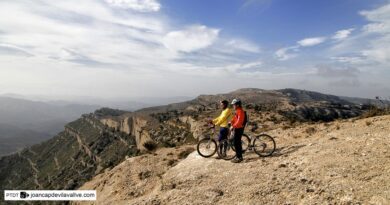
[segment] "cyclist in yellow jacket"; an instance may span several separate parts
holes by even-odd
[[[215,126],[219,126],[220,128],[220,130],[218,140],[220,142],[225,139],[227,139],[229,132],[229,123],[232,116],[232,112],[230,108],[228,108],[229,103],[228,102],[227,100],[224,100],[220,102],[220,104],[222,111],[220,115],[216,118],[212,120],[212,122]],[[224,146],[221,145],[221,143],[219,143],[220,153],[224,153],[222,150]]]

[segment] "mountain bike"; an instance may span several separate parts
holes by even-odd
[[[265,157],[270,156],[272,155],[276,148],[276,142],[270,135],[263,133],[259,135],[254,137],[243,134],[242,139],[242,148],[244,154],[247,150],[251,151],[252,150],[261,157]],[[230,160],[234,158],[236,155],[233,140],[232,140],[234,133],[232,132],[229,138],[229,139],[222,140],[220,144],[225,147],[222,151],[218,150],[220,153],[219,154],[222,158],[226,160]]]
[[[208,158],[212,156],[216,153],[220,154],[222,152],[217,152],[218,148],[220,149],[224,148],[220,146],[224,146],[225,144],[218,143],[216,139],[218,138],[215,127],[213,124],[209,123],[204,126],[208,126],[212,131],[212,133],[199,141],[197,145],[197,151],[199,155],[203,157]],[[248,148],[247,143],[243,141],[243,150]],[[244,135],[247,137],[249,136]]]

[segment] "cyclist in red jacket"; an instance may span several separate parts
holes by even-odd
[[[243,161],[241,140],[244,130],[245,113],[242,107],[242,102],[238,99],[234,99],[231,104],[232,104],[235,110],[235,115],[231,122],[231,131],[234,131],[234,145],[236,152],[236,158],[232,160],[232,162],[237,163],[239,163]]]

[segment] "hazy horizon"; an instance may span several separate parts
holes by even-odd
[[[62,100],[80,97],[108,99],[135,99],[144,97],[173,98],[180,96],[193,97],[203,94],[225,93],[242,88],[278,89],[295,88],[342,96],[372,98],[376,96],[390,97],[390,46],[390,0],[365,0],[361,1],[341,0],[318,1],[300,0],[296,1],[270,0],[201,1],[145,0],[114,0],[56,1],[42,0],[37,2],[4,0],[0,2],[0,93],[13,93],[29,96],[42,96]]]
[[[103,105],[98,102],[115,103],[121,102],[124,103],[126,102],[131,103],[144,103],[142,107],[147,106],[151,106],[160,105],[191,100],[201,95],[213,95],[224,94],[228,93],[242,89],[262,89],[264,88],[247,87],[245,88],[239,88],[231,90],[224,92],[218,92],[200,93],[196,95],[192,96],[170,96],[172,97],[140,96],[134,97],[124,96],[108,98],[104,96],[101,97],[97,96],[59,96],[37,95],[26,95],[14,93],[0,93],[0,97],[7,97],[32,101],[54,103],[63,101],[67,103],[76,103],[94,105]],[[283,89],[296,89],[317,92],[328,95],[333,95],[343,97],[374,99],[377,97],[380,97],[381,99],[390,100],[390,96],[373,96],[364,97],[345,95],[339,95],[332,93],[323,92],[314,90],[294,88],[280,88]],[[263,89],[266,90],[281,90],[279,89]],[[155,100],[155,102],[148,104],[151,100]]]

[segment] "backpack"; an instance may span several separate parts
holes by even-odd
[[[245,118],[244,116],[243,127],[245,128],[249,121],[249,118],[246,111],[244,111],[244,114]]]

